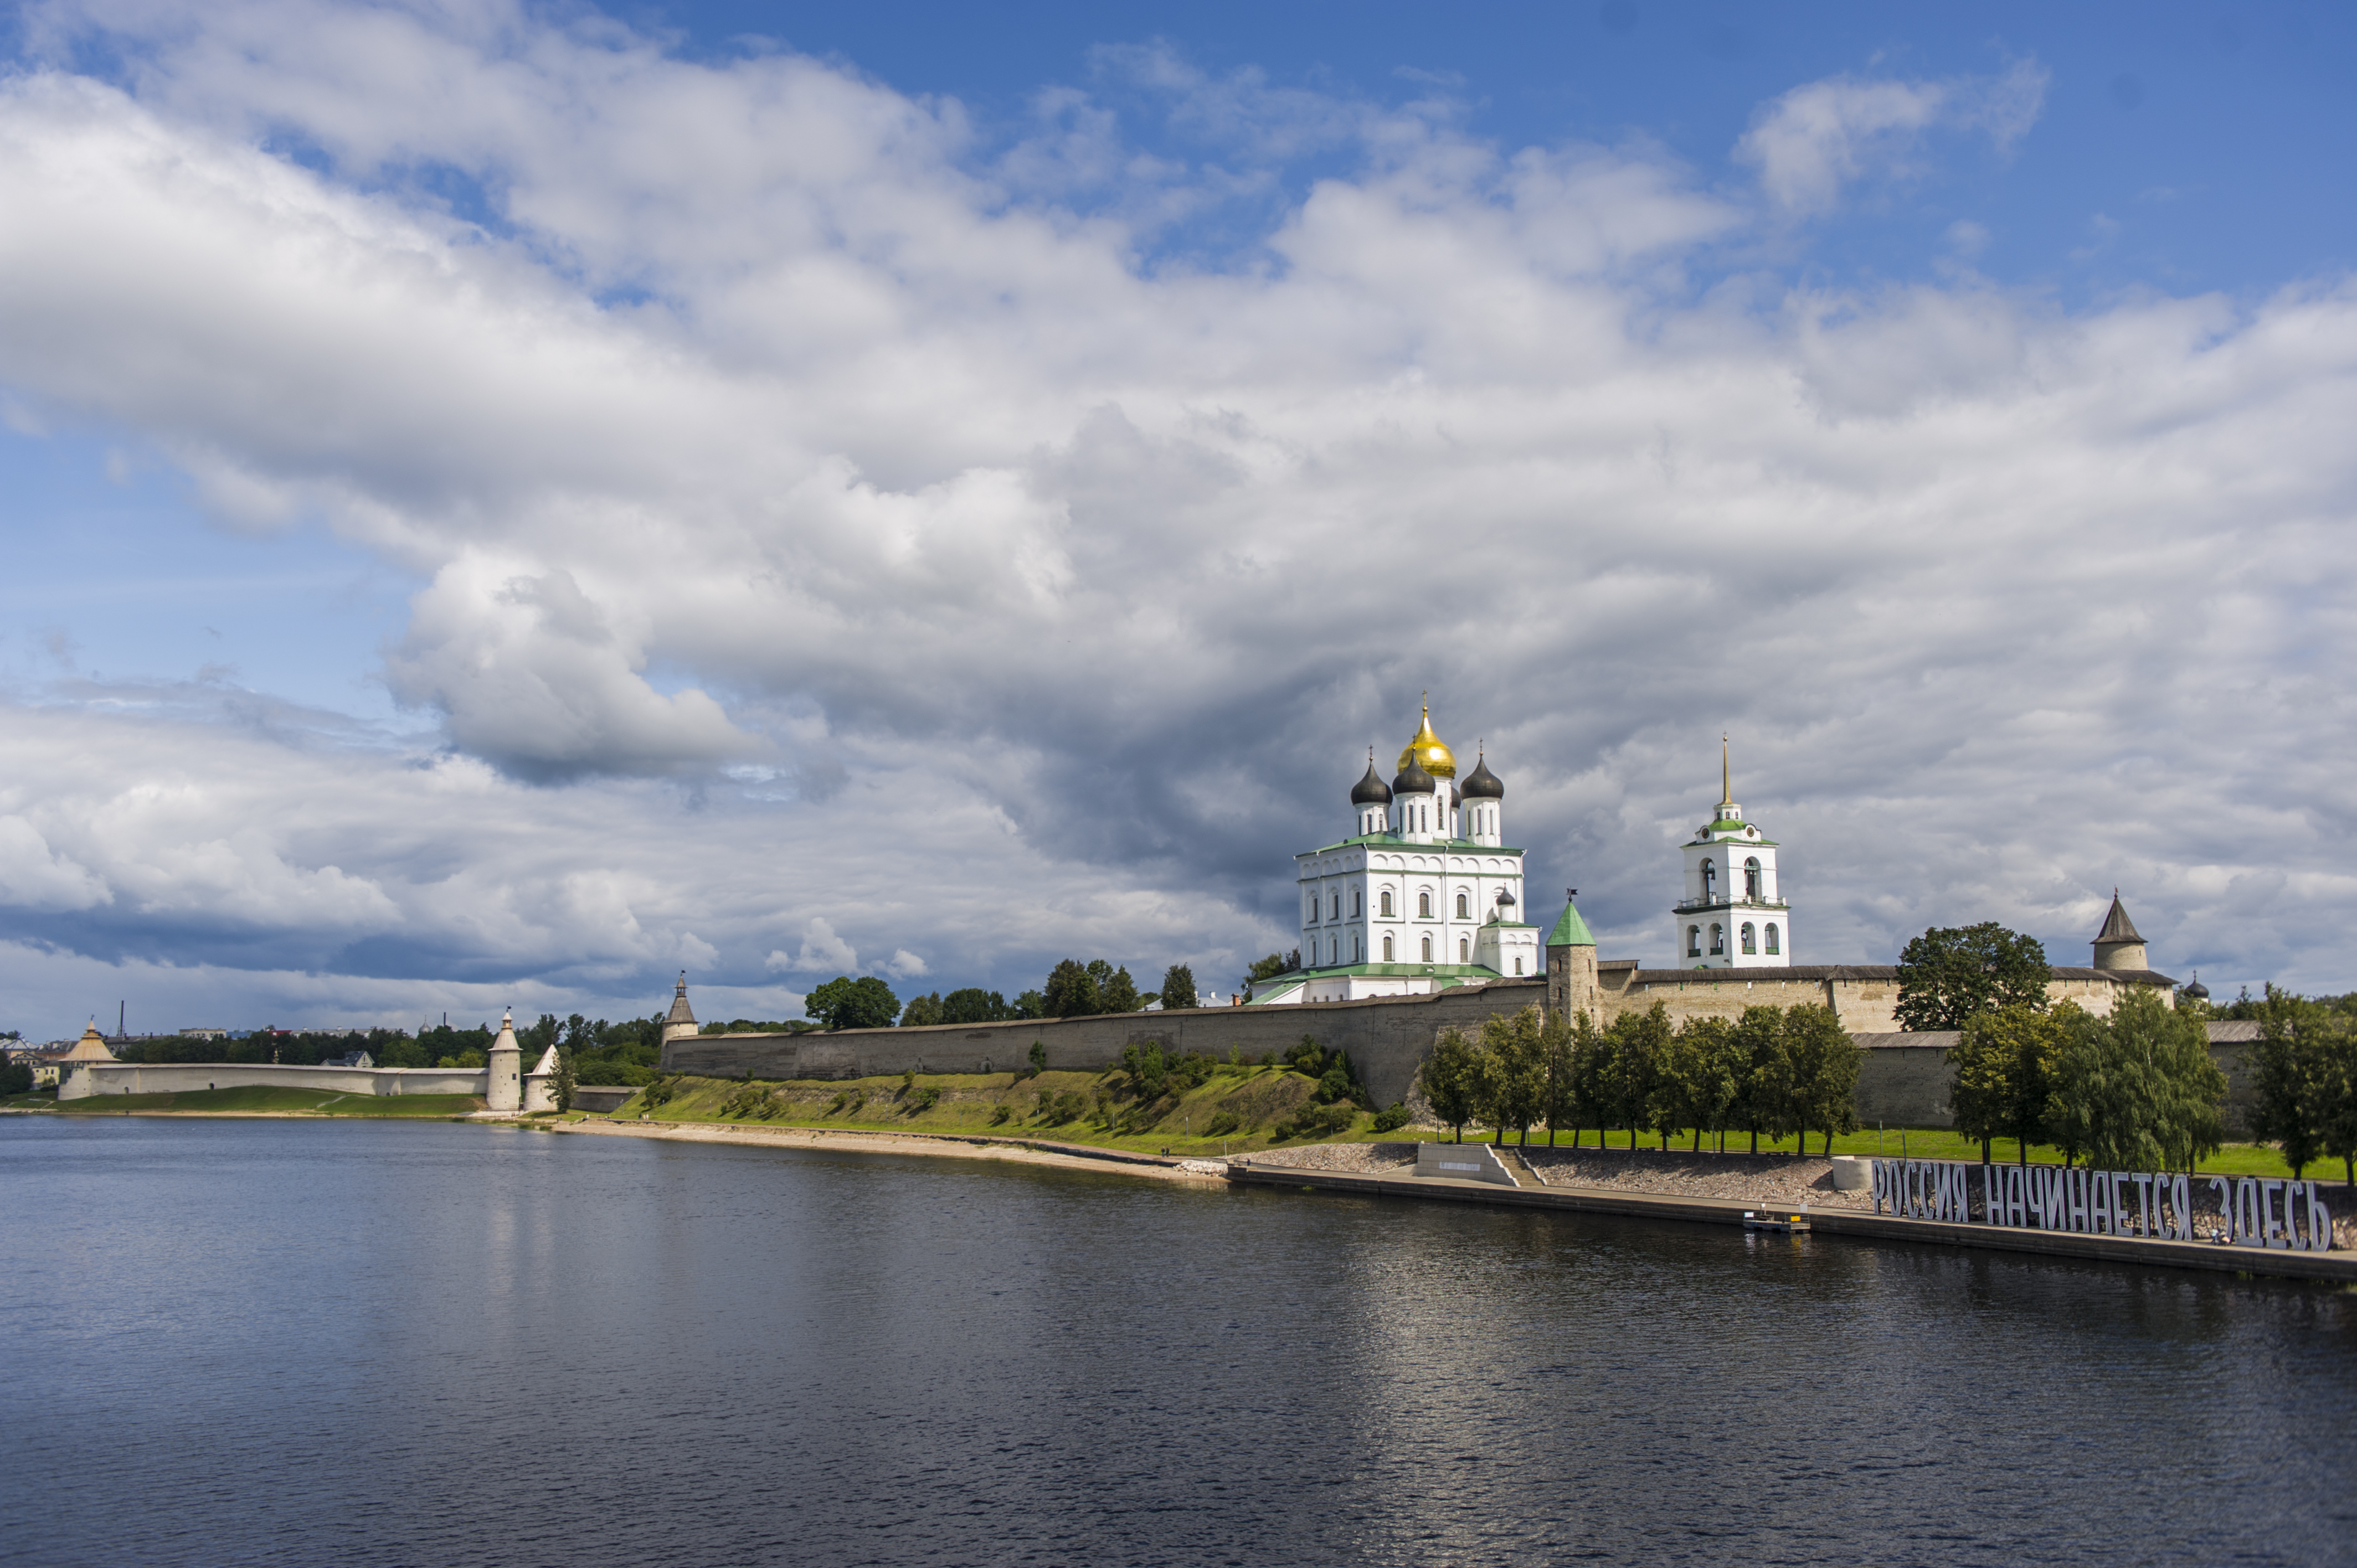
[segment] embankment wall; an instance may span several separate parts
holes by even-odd
[[[69,1101],[102,1095],[167,1093],[248,1087],[285,1088],[360,1095],[486,1094],[487,1069],[363,1069],[266,1064],[187,1064],[88,1063],[77,1067],[60,1087],[59,1099]]]

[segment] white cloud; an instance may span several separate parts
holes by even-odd
[[[1714,737],[1734,728],[1740,794],[1782,839],[1804,961],[1886,959],[1922,924],[1996,917],[2075,944],[2117,881],[2166,967],[2329,983],[2357,890],[2329,868],[2332,782],[2355,764],[2342,682],[2357,618],[2340,540],[2356,499],[2357,293],[2333,280],[2252,302],[2141,295],[2072,314],[1980,279],[1864,292],[1704,273],[1743,215],[1647,147],[1500,150],[1466,139],[1439,108],[1308,104],[1134,59],[1160,91],[1360,162],[1275,209],[1246,265],[1141,264],[1139,235],[1237,188],[1205,168],[1121,173],[1118,128],[1080,91],[1055,112],[1098,142],[994,159],[959,113],[792,55],[702,66],[618,32],[588,39],[519,13],[224,4],[204,13],[41,10],[35,35],[59,38],[99,13],[126,30],[129,91],[56,72],[0,82],[0,381],[30,428],[94,421],[186,470],[240,527],[311,515],[426,582],[379,676],[439,728],[436,750],[210,689],[28,687],[5,707],[0,921],[91,984],[341,974],[362,1002],[473,985],[660,1007],[683,964],[741,1016],[777,1016],[776,975],[856,973],[863,947],[894,974],[1020,989],[1062,956],[1193,967],[1208,991],[1291,936],[1290,853],[1335,831],[1367,744],[1394,753],[1427,686],[1444,734],[1487,746],[1541,891],[1574,882],[1614,955],[1664,958],[1675,844],[1714,789]],[[1744,148],[1780,209],[1817,211],[1849,182],[1905,166],[1942,127],[2018,138],[2044,81],[2029,66],[1991,82],[1810,83],[1765,109]],[[409,182],[425,164],[482,183],[500,229],[474,231]],[[1135,178],[1138,207],[1062,208],[1056,185]],[[321,175],[261,151],[264,129],[306,136],[334,166]]]
[[[2000,152],[2007,151],[2036,123],[2050,74],[2034,61],[2021,61],[1997,78],[1961,78],[1935,82],[1834,77],[1795,87],[1760,109],[1735,149],[1737,160],[1758,169],[1762,189],[1772,204],[1788,214],[1805,215],[1832,209],[1845,186],[1873,173],[1904,173],[1923,133],[1936,126],[1984,131]]]

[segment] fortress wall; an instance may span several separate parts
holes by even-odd
[[[269,1064],[170,1064],[91,1063],[77,1068],[60,1089],[59,1100],[68,1101],[100,1095],[186,1092],[243,1087],[291,1088],[361,1095],[439,1094],[485,1094],[487,1069],[359,1069]]]
[[[664,1044],[662,1070],[770,1079],[838,1079],[896,1075],[907,1070],[966,1073],[1021,1069],[1034,1039],[1044,1045],[1051,1069],[1100,1071],[1117,1065],[1127,1045],[1157,1042],[1168,1053],[1200,1052],[1224,1059],[1232,1049],[1254,1058],[1276,1056],[1308,1035],[1324,1046],[1347,1049],[1379,1105],[1405,1098],[1419,1064],[1443,1029],[1453,1026],[1477,1031],[1483,1018],[1544,1002],[1544,981],[1535,977],[1451,988],[1430,996],[1152,1012],[1068,1019],[782,1035],[696,1036]]]

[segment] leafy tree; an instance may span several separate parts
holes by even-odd
[[[1558,1010],[1548,1016],[1541,1030],[1540,1046],[1545,1074],[1543,1117],[1547,1126],[1549,1147],[1555,1146],[1556,1135],[1566,1124],[1573,1130],[1577,1145],[1579,1123],[1576,1057],[1584,1027],[1593,1033],[1587,1013]]]
[[[935,1026],[944,1022],[942,999],[940,992],[911,997],[900,1014],[899,1024],[902,1027]]]
[[[1028,990],[1021,993],[1011,1006],[1011,1016],[1017,1020],[1033,1020],[1041,1019],[1053,1015],[1048,1011],[1043,993],[1038,990]]]
[[[1478,1051],[1480,1092],[1484,1116],[1497,1127],[1497,1142],[1502,1145],[1504,1131],[1510,1126],[1517,1129],[1523,1144],[1527,1145],[1529,1126],[1545,1113],[1546,1069],[1542,1021],[1538,1007],[1533,1004],[1510,1015],[1492,1015],[1483,1020]]]
[[[1673,1037],[1667,1056],[1666,1079],[1676,1110],[1672,1121],[1693,1128],[1693,1149],[1699,1151],[1705,1132],[1716,1133],[1723,1154],[1726,1130],[1742,1100],[1749,1079],[1749,1043],[1738,1036],[1733,1022],[1719,1018],[1688,1019]]]
[[[999,993],[974,988],[963,988],[949,993],[941,999],[941,1023],[952,1025],[984,1023],[1007,1020],[1017,1015]]]
[[[20,1095],[29,1093],[33,1090],[34,1074],[32,1067],[27,1063],[11,1059],[0,1064],[0,1095]]]
[[[1046,982],[1043,995],[1046,1015],[1057,1017],[1088,1016],[1102,1013],[1097,980],[1091,971],[1092,967],[1069,959],[1057,964]]]
[[[2255,1098],[2254,1133],[2260,1141],[2277,1143],[2297,1178],[2322,1153],[2333,1088],[2334,1034],[2348,1035],[2347,1020],[2326,1006],[2268,984],[2258,1009],[2261,1035],[2252,1053],[2252,1075]]]
[[[2016,1005],[2044,1008],[2050,972],[2040,942],[1989,921],[1964,929],[1930,929],[1908,943],[1900,960],[1896,1015],[1903,1029],[1918,1032],[1956,1030],[1976,1014]]]
[[[1149,1042],[1143,1044],[1132,1044],[1125,1047],[1122,1059],[1124,1069],[1130,1076],[1133,1093],[1143,1099],[1158,1099],[1164,1092],[1168,1076],[1165,1056],[1158,1044]]]
[[[1035,1075],[1045,1070],[1047,1066],[1048,1057],[1043,1041],[1035,1040],[1029,1049],[1028,1059],[1031,1073]]]
[[[1760,1133],[1766,1132],[1772,1139],[1793,1132],[1792,1071],[1785,1049],[1783,1009],[1759,1004],[1744,1009],[1730,1029],[1729,1050],[1741,1063],[1742,1087],[1737,1105],[1730,1110],[1730,1122],[1738,1121],[1749,1134],[1749,1153],[1757,1155]]]
[[[1243,985],[1247,990],[1256,982],[1296,971],[1301,967],[1299,950],[1296,949],[1286,954],[1272,953],[1254,962],[1245,974]]]
[[[573,1108],[577,1084],[574,1052],[560,1047],[551,1088],[557,1111],[569,1112]]]
[[[1864,1058],[1864,1048],[1843,1028],[1834,1009],[1819,1004],[1804,1004],[1787,1008],[1782,1034],[1783,1053],[1791,1069],[1792,1118],[1795,1131],[1803,1134],[1800,1152],[1805,1154],[1805,1132],[1815,1129],[1825,1135],[1825,1153],[1829,1158],[1833,1135],[1856,1130],[1855,1089]]]
[[[1663,1064],[1673,1033],[1664,1004],[1657,1001],[1644,1013],[1623,1013],[1605,1032],[1606,1049],[1601,1083],[1608,1120],[1629,1130],[1632,1151],[1640,1132],[1661,1127],[1664,1149],[1668,1132],[1661,1112]]]
[[[1965,1022],[1959,1044],[1945,1054],[1953,1070],[1949,1099],[1956,1131],[1983,1143],[1985,1164],[1992,1158],[1992,1141],[2002,1136],[2017,1141],[2018,1160],[2025,1164],[2027,1145],[2045,1133],[2052,1079],[2065,1031],[2081,1010],[2067,1001],[2050,1010],[2018,1004],[1977,1015]]]
[[[1479,1086],[1479,1067],[1473,1047],[1461,1030],[1453,1026],[1441,1031],[1432,1051],[1419,1069],[1419,1081],[1425,1096],[1437,1116],[1453,1128],[1456,1141],[1462,1143],[1462,1126],[1475,1112]]]
[[[805,1013],[830,1029],[889,1027],[900,1012],[899,1000],[883,980],[871,975],[854,980],[842,975],[813,989],[805,1000]]]
[[[1143,1002],[1125,966],[1116,970],[1108,977],[1099,983],[1098,994],[1099,1011],[1107,1014],[1124,1014],[1140,1011]]]
[[[2048,1134],[2071,1159],[2110,1169],[2187,1168],[2223,1142],[2220,1108],[2226,1081],[2208,1054],[2206,1032],[2200,1023],[2171,1009],[2152,993],[2139,988],[2126,993],[2104,1018],[2080,1013],[2065,1020],[2050,1090]]]
[[[1193,1008],[1199,1005],[1194,978],[1189,966],[1183,964],[1172,964],[1166,971],[1159,993],[1163,1008],[1167,1010]]]

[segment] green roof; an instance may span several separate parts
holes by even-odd
[[[1573,903],[1567,901],[1566,909],[1545,941],[1549,948],[1567,946],[1597,946],[1596,941]]]

